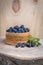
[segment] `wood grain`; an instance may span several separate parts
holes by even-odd
[[[36,2],[32,2],[35,0],[20,0],[20,3],[21,7],[19,11],[15,14],[12,10],[12,1],[14,0],[2,0],[4,1],[0,0],[0,24],[1,22],[0,26],[1,24],[0,30],[1,28],[0,36],[5,36],[6,32],[6,28],[7,29],[12,26],[19,25],[20,26],[22,24],[29,28],[30,28],[31,34],[36,37],[38,37],[42,39],[43,39],[43,6],[42,8],[43,4],[43,0],[38,0],[38,4],[36,1],[37,4],[34,3]],[[3,8],[3,6],[4,6],[4,7]]]
[[[12,7],[12,8],[15,14],[16,13],[19,11],[20,7],[20,1],[18,0],[13,0]]]
[[[38,2],[38,0],[34,0],[34,2]]]

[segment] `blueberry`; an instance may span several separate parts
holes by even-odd
[[[7,32],[13,32],[13,28],[11,27],[7,30],[5,31]]]
[[[25,31],[21,28],[19,28],[19,34],[21,32],[22,33]]]
[[[27,44],[23,43],[22,42],[21,47],[25,47],[26,45]]]
[[[20,47],[20,43],[18,43],[18,45],[17,43],[15,47],[18,47],[16,48]]]
[[[10,32],[9,28],[7,31],[6,29],[6,32]]]
[[[24,32],[26,32],[26,28],[23,28]]]
[[[31,43],[31,47],[34,47],[36,45],[33,43]]]
[[[30,31],[27,27],[25,31],[28,32]]]
[[[27,43],[26,45],[27,47],[31,47],[31,43]]]
[[[24,25],[21,25],[20,28],[24,28]]]
[[[19,27],[18,32],[19,33],[21,33],[21,29]]]
[[[17,31],[18,34],[19,32],[19,28],[20,27],[16,26],[12,29],[16,29]]]
[[[18,32],[17,29],[13,29],[13,32],[17,33]]]
[[[35,42],[33,40],[31,43],[31,47],[34,47],[35,46]]]
[[[13,28],[11,26],[9,29],[10,32],[13,32]]]
[[[21,31],[18,31],[18,33],[21,33]]]
[[[19,28],[18,31],[18,33],[21,33],[21,28]]]
[[[13,29],[11,26],[9,29]]]
[[[19,28],[18,31],[21,31],[21,28]]]
[[[24,32],[24,29],[21,29],[21,32]]]
[[[20,33],[23,33],[25,31],[21,28],[20,28],[17,30],[22,32]]]
[[[17,26],[13,26],[15,27],[13,28],[18,30],[20,28]]]

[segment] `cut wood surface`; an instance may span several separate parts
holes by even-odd
[[[43,40],[40,40],[40,41],[42,45],[38,47],[35,47],[31,48],[33,47],[29,48],[24,47],[26,48],[15,48],[15,46],[13,46],[5,44],[3,40],[4,40],[4,38],[0,38],[0,54],[1,54],[12,57],[18,59],[26,60],[39,59],[43,58]]]

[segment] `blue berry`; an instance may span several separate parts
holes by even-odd
[[[18,45],[17,43],[15,47],[18,47],[16,48],[20,47],[20,43],[18,43]]]
[[[13,32],[13,28],[11,26],[9,29],[10,32]]]
[[[34,47],[36,45],[35,42],[36,41],[31,41],[31,47]]]
[[[33,43],[31,43],[31,47],[34,47],[36,45]]]
[[[31,43],[27,43],[26,45],[27,47],[31,47]]]
[[[26,45],[27,44],[23,43],[22,42],[21,47],[25,47]]]
[[[21,31],[18,31],[18,33],[21,33]]]
[[[30,31],[27,27],[26,30],[26,32],[29,32]]]
[[[7,31],[6,29],[6,32],[10,32],[9,28]]]
[[[21,28],[21,32],[24,32],[23,28],[22,30]]]
[[[13,28],[12,27],[8,28],[12,30]]]
[[[20,28],[17,26],[13,26],[15,27],[13,28],[18,30]]]
[[[17,33],[19,33],[19,28],[20,27],[16,26],[13,28],[17,30]],[[20,33],[21,33],[21,32],[20,31]]]
[[[18,32],[19,33],[21,33],[21,29],[19,27]]]
[[[21,31],[21,28],[19,28],[18,31]]]
[[[13,29],[13,32],[17,33],[17,29]]]
[[[24,25],[21,25],[20,28],[24,28]]]
[[[24,25],[21,25],[19,28],[17,25],[12,28],[11,26],[8,30],[5,31],[8,32],[13,32],[18,33],[29,32],[30,30],[29,29],[24,27]]]
[[[21,28],[19,28],[18,32],[19,30],[19,34],[20,32],[23,33],[25,31]]]
[[[20,29],[19,27],[18,32],[21,33],[21,28]]]
[[[11,27],[7,30],[5,31],[7,32],[13,32],[13,28]]]
[[[26,32],[26,28],[23,28],[24,32]]]

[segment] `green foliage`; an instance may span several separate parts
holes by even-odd
[[[30,40],[29,38],[28,42],[36,44],[36,46],[40,46],[41,44],[39,41],[41,40],[38,38],[36,38],[31,35],[30,36]]]

